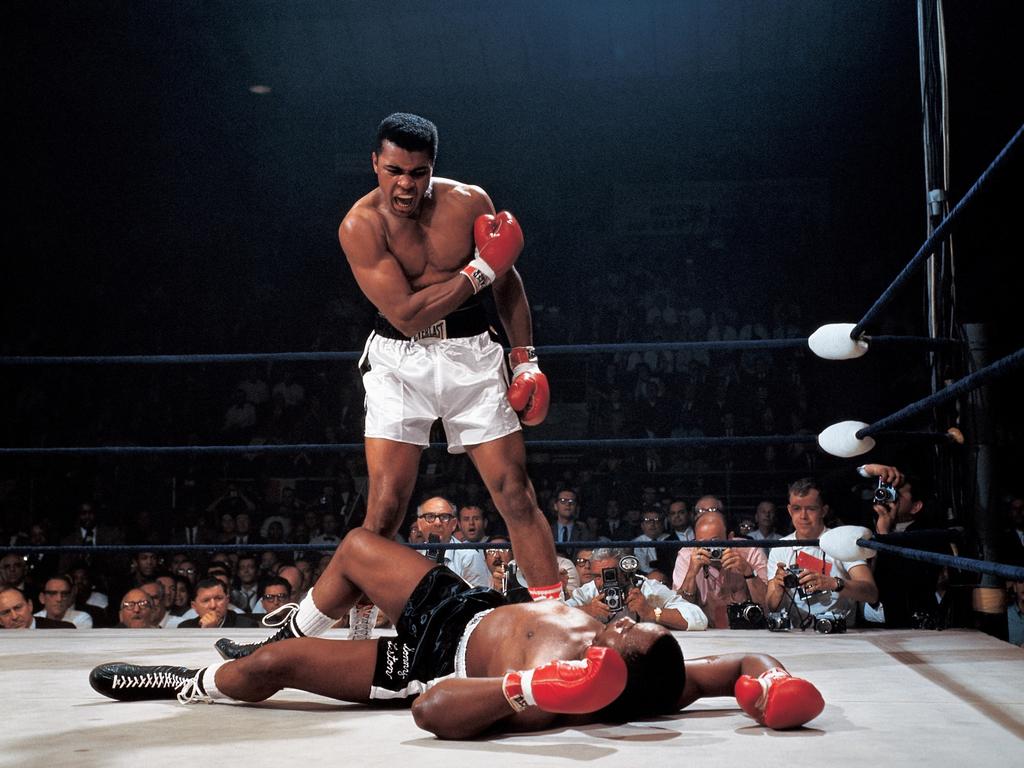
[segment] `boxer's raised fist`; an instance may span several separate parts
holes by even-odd
[[[624,690],[628,675],[625,663],[617,651],[606,647],[591,646],[582,660],[556,660],[531,670],[507,673],[503,681],[503,690],[510,705],[518,712],[529,706],[538,706],[541,710],[554,713],[579,714],[594,712],[612,703]]]
[[[474,236],[477,252],[476,257],[461,271],[469,280],[474,292],[477,293],[511,268],[522,251],[524,240],[522,230],[513,215],[505,210],[495,215],[485,214],[478,217],[474,224]]]

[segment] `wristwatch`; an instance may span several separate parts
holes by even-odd
[[[662,608],[658,607],[653,608],[654,616],[654,621],[657,625],[661,623]]]
[[[836,585],[832,592],[839,593],[846,587],[845,580],[837,576],[832,578],[834,578],[836,582]]]

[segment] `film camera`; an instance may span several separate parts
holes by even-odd
[[[613,614],[625,607],[627,594],[630,588],[638,586],[642,583],[642,577],[638,575],[639,567],[639,561],[635,556],[627,555],[620,558],[617,567],[602,568],[602,576],[603,586],[600,592],[602,598]]]
[[[724,548],[720,547],[714,547],[708,550],[709,559],[709,563],[718,566],[722,565],[721,564],[722,557],[724,553]]]
[[[729,628],[742,630],[753,629],[763,629],[767,627],[764,612],[759,604],[749,601],[739,603],[732,603],[727,605],[727,611]]]
[[[783,579],[783,586],[787,589],[800,589],[799,576],[803,569],[795,565],[788,565],[786,568],[786,573]]]
[[[766,621],[767,630],[775,632],[788,631],[791,626],[789,611],[784,608],[768,614]]]
[[[814,630],[819,633],[826,634],[834,634],[845,633],[847,629],[846,617],[829,612],[822,614],[814,618]]]
[[[877,486],[873,494],[873,504],[883,504],[896,502],[897,497],[897,492],[893,485],[885,483],[880,477]]]

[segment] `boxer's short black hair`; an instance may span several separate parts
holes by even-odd
[[[382,120],[377,131],[376,152],[380,154],[384,140],[387,140],[408,151],[425,151],[430,155],[432,163],[436,161],[438,142],[438,132],[435,124],[424,118],[414,114],[398,112],[390,115]]]
[[[633,719],[673,714],[678,711],[685,684],[685,670],[683,654],[678,642],[671,633],[665,632],[644,652],[636,650],[622,654],[628,670],[627,684],[621,695],[600,713],[600,719],[611,722],[623,722]]]

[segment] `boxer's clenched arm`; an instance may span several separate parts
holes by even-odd
[[[414,291],[399,263],[386,247],[383,231],[373,220],[370,212],[354,210],[343,221],[339,229],[339,240],[354,276],[364,294],[395,328],[409,336],[438,321],[456,309],[474,293],[470,282],[458,271],[448,280]]]
[[[492,728],[501,731],[526,731],[541,730],[549,726],[560,716],[534,707],[518,712],[512,710],[503,692],[502,678],[476,678],[460,679],[452,678],[439,683],[417,698],[412,707],[412,713],[417,726],[445,739],[465,739],[474,737]]]

